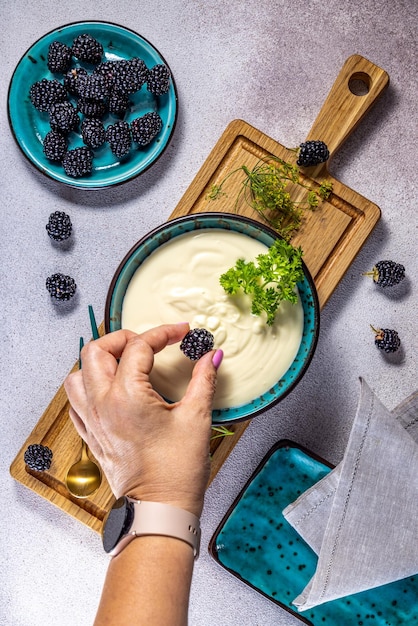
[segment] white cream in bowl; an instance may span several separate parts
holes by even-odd
[[[257,255],[268,250],[267,246],[245,234],[221,229],[203,229],[181,235],[157,248],[140,266],[130,281],[122,305],[122,327],[139,333],[149,328],[166,323],[189,322],[191,328],[204,327],[214,335],[215,347],[224,350],[224,359],[219,370],[217,387],[213,409],[220,409],[241,406],[264,394],[285,374],[297,354],[302,338],[304,317],[302,305],[299,298],[296,304],[282,301],[272,326],[267,326],[263,317],[255,316],[251,313],[251,299],[245,295],[228,296],[219,283],[219,277],[236,263],[237,259],[254,260]],[[180,351],[179,344],[168,347],[156,355],[151,377],[154,388],[169,401],[177,401],[184,395],[194,364]]]

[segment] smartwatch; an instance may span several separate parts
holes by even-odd
[[[193,548],[195,560],[199,556],[201,532],[199,518],[184,509],[163,503],[136,500],[127,496],[121,496],[114,504],[104,519],[102,530],[102,538],[104,550],[113,557],[119,554],[131,541],[137,537],[149,535],[158,535],[176,538],[189,544]]]

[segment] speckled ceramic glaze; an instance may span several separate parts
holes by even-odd
[[[154,64],[168,64],[154,46],[144,38],[127,28],[110,23],[97,21],[70,23],[48,33],[32,45],[21,58],[14,72],[9,86],[8,103],[8,113],[10,126],[16,141],[25,156],[38,170],[55,180],[77,188],[90,189],[107,187],[128,181],[149,168],[164,151],[173,133],[177,117],[177,90],[172,76],[169,93],[157,97],[148,92],[145,85],[137,92],[130,96],[131,106],[123,118],[128,122],[149,112],[157,111],[163,122],[162,130],[154,141],[140,149],[133,144],[131,152],[120,160],[112,154],[107,144],[94,151],[93,171],[91,175],[75,178],[67,176],[61,164],[50,161],[43,154],[43,139],[50,129],[48,113],[38,111],[30,101],[29,91],[32,84],[44,78],[62,80],[62,74],[52,74],[47,67],[47,58],[49,45],[56,40],[71,46],[75,37],[85,33],[92,35],[103,45],[104,51],[103,61],[126,59],[140,57],[150,69]],[[70,133],[70,149],[84,145],[79,131]],[[120,118],[107,113],[103,119],[105,127]],[[74,66],[83,66],[90,72],[94,67],[74,60]],[[69,100],[75,102],[70,95]]]
[[[301,613],[291,603],[306,586],[315,571],[317,556],[285,519],[282,514],[283,509],[330,471],[330,465],[293,442],[281,441],[270,450],[233,504],[210,541],[209,551],[219,564],[231,573],[297,617],[303,622],[315,626],[401,626],[418,624],[418,614],[416,610],[416,600],[418,592],[418,577],[412,577],[371,590],[327,603]]]
[[[108,294],[105,313],[105,325],[107,333],[121,328],[121,312],[127,287],[134,273],[145,259],[162,244],[187,232],[202,229],[224,229],[236,231],[258,240],[269,247],[278,236],[273,230],[251,219],[223,213],[203,213],[179,218],[162,225],[141,239],[130,251],[120,265],[112,281]],[[319,330],[319,305],[315,285],[304,263],[304,280],[297,284],[304,312],[304,324],[302,340],[295,360],[283,377],[265,394],[244,405],[213,411],[213,423],[224,423],[247,419],[267,409],[287,395],[301,379],[309,365],[316,347]]]

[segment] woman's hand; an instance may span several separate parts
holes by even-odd
[[[86,345],[81,352],[82,369],[69,375],[64,384],[71,405],[70,416],[79,434],[86,442],[101,466],[116,497],[128,495],[134,498],[171,504],[187,510],[200,517],[210,469],[209,451],[212,405],[216,384],[216,371],[222,359],[222,351],[210,352],[197,361],[186,393],[182,400],[173,404],[167,403],[152,387],[149,380],[155,354],[169,345],[180,341],[190,328],[186,323],[156,327],[139,335],[127,330],[116,331]]]

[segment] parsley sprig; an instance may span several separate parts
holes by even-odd
[[[220,276],[220,284],[229,295],[235,295],[241,291],[251,297],[251,310],[253,314],[259,316],[265,313],[267,325],[272,325],[281,302],[286,300],[296,304],[297,298],[295,286],[304,277],[302,262],[302,248],[296,248],[283,239],[276,239],[265,254],[259,254],[254,261],[247,262],[243,259],[238,259],[235,265]]]
[[[301,224],[304,209],[314,210],[322,200],[327,199],[332,191],[332,181],[323,181],[321,185],[314,186],[306,184],[305,180],[301,175],[298,167],[274,156],[262,159],[250,170],[245,164],[229,173],[219,184],[213,184],[207,196],[208,200],[215,200],[224,195],[224,185],[228,178],[238,172],[244,172],[245,177],[235,202],[236,208],[242,194],[247,203],[271,226],[284,238],[288,240],[294,232],[298,230]],[[292,199],[292,185],[296,185],[306,190],[303,198],[299,200]]]

